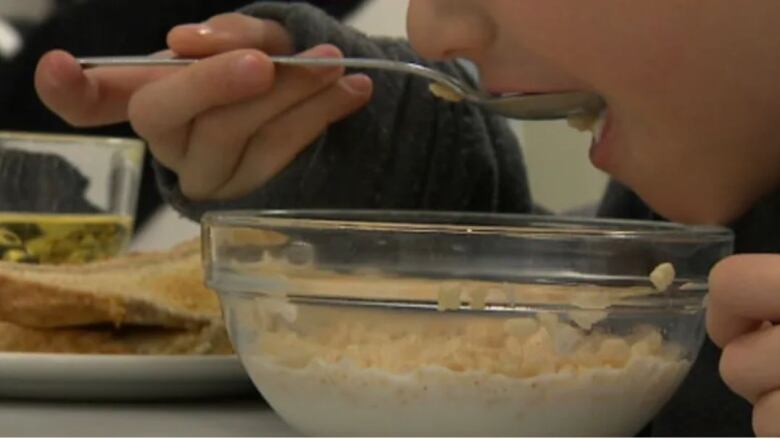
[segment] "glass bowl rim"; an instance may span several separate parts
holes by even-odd
[[[207,212],[202,219],[203,247],[207,285],[221,295],[232,294],[223,288],[235,282],[212,270],[220,263],[211,259],[209,237],[212,230],[239,228],[293,227],[314,230],[336,230],[348,233],[353,230],[364,232],[379,232],[450,233],[458,235],[486,234],[496,236],[511,235],[543,240],[599,239],[629,241],[650,245],[679,240],[685,245],[713,244],[732,246],[734,233],[725,227],[701,225],[687,225],[657,221],[564,217],[523,214],[477,213],[469,212],[401,210],[331,209],[290,209],[286,210],[240,210]],[[703,300],[707,293],[706,284],[697,284],[690,291],[675,291],[673,295],[662,293],[633,298],[627,303],[611,305],[610,312],[645,312],[699,310],[706,306]],[[403,300],[366,300],[348,297],[329,297],[307,294],[306,297],[292,297],[297,300],[316,300],[323,304],[342,305],[346,304],[384,308],[393,307],[400,308],[435,309],[436,303],[416,300],[405,304]],[[441,224],[430,221],[408,222],[385,220],[390,216],[445,221]],[[557,311],[586,310],[580,307],[566,304],[557,304],[550,307]],[[479,220],[488,221],[492,219],[526,225],[479,225]],[[253,279],[253,288],[242,289],[243,294],[259,295],[257,279]],[[517,302],[528,309],[541,308],[540,304]],[[247,280],[245,275],[238,275],[242,285]],[[459,225],[447,223],[449,219],[460,221]],[[494,307],[486,312],[500,310]],[[548,225],[547,230],[539,225]]]
[[[212,228],[293,227],[310,229],[339,230],[418,232],[464,234],[482,234],[495,235],[508,234],[535,237],[591,238],[650,241],[679,239],[694,243],[705,243],[729,241],[733,239],[733,232],[726,227],[709,225],[690,225],[661,221],[616,219],[528,214],[415,210],[326,209],[271,209],[267,210],[228,210],[207,212],[202,219],[203,230]],[[511,221],[515,225],[485,225],[491,220]],[[397,221],[386,217],[409,218],[417,217],[424,221]],[[457,224],[445,222],[458,220]]]

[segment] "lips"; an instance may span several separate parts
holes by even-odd
[[[607,116],[607,112],[604,108],[599,114],[595,122],[592,127],[591,131],[593,134],[594,142],[598,143],[601,141],[606,130],[605,131]]]
[[[610,174],[610,165],[611,155],[610,139],[612,136],[611,131],[613,131],[611,127],[613,122],[608,112],[605,111],[599,119],[599,123],[594,128],[594,134],[592,143],[589,154],[590,161],[595,167]]]
[[[607,109],[602,109],[598,114],[592,113],[581,114],[569,117],[567,120],[569,126],[582,132],[592,132],[592,140],[590,152],[590,159],[594,166],[600,169],[604,170],[607,165],[608,155],[606,146],[610,123],[610,119]]]

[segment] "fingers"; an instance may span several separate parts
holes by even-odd
[[[293,46],[291,38],[280,24],[236,14],[227,14],[210,19],[204,24],[179,26],[169,33],[170,53],[204,58],[188,67],[128,68],[99,68],[83,71],[73,57],[63,52],[55,52],[42,59],[36,77],[36,86],[47,105],[73,124],[81,126],[103,124],[129,120],[136,132],[148,142],[151,150],[159,161],[176,172],[184,195],[194,200],[234,197],[256,189],[284,167],[331,123],[344,117],[364,105],[370,99],[372,84],[366,75],[343,76],[343,68],[275,67],[266,53],[291,53]],[[324,44],[300,56],[341,56],[340,50]]]
[[[244,100],[262,93],[270,88],[274,80],[274,66],[262,52],[251,50],[240,50],[213,56],[147,85],[134,94],[130,101],[128,111],[130,120],[137,133],[147,141],[160,162],[176,170],[184,154],[189,125],[196,116],[210,109]]]
[[[780,327],[767,322],[780,321],[780,255],[766,255],[756,254],[733,256],[719,263],[710,274],[710,296],[707,319],[708,332],[715,343],[724,348],[720,362],[720,372],[723,379],[732,390],[754,404],[753,424],[756,434],[773,436],[780,434],[780,365]]]
[[[71,125],[82,127],[102,125],[121,122],[127,120],[127,108],[130,97],[140,87],[176,70],[169,67],[143,68],[97,68],[84,71],[72,55],[59,49],[45,54],[38,63],[34,78],[36,91],[45,105]]]
[[[264,20],[237,13],[230,13],[215,16],[203,23],[177,26],[170,31],[167,38],[168,45],[175,52],[182,56],[193,57],[203,57],[223,52],[244,48],[254,48],[270,54],[289,54],[293,52],[292,38],[282,25],[272,20]]]
[[[754,402],[764,394],[774,389],[780,389],[780,325],[744,335],[728,344],[723,351],[720,363],[720,372],[724,380],[731,389],[749,401]]]
[[[226,199],[241,196],[263,185],[287,165],[308,145],[312,142],[331,124],[342,119],[365,105],[370,98],[372,90],[372,81],[367,75],[357,74],[344,77],[315,97],[281,115],[270,122],[252,138],[232,178],[211,196],[216,199]]]
[[[723,260],[712,270],[709,281],[710,295],[707,322],[708,332],[715,343],[722,347],[736,338],[759,327],[765,321],[780,321],[780,255],[738,255]]]
[[[61,50],[47,52],[39,61],[36,69],[34,81],[37,92],[46,106],[72,124],[83,119],[82,115],[89,112],[88,108],[94,106],[98,98],[98,85],[85,75],[73,56]]]
[[[778,389],[764,396],[755,404],[753,412],[753,426],[754,432],[757,436],[768,437],[780,437],[780,389]]]
[[[217,188],[223,185],[231,175],[240,157],[242,147],[259,128],[282,113],[331,85],[343,75],[343,68],[311,69],[296,67],[288,67],[277,70],[276,75],[277,79],[272,90],[250,101],[229,106],[219,107],[197,117],[190,133],[186,156],[177,170],[180,176],[180,184],[186,196],[192,199],[205,199]],[[322,45],[305,52],[299,56],[324,56],[341,57],[341,52],[334,46]],[[302,126],[310,121],[301,121]]]
[[[761,322],[750,318],[740,316],[733,313],[727,306],[717,303],[710,299],[708,306],[706,317],[706,325],[709,336],[716,345],[722,348],[726,346],[729,342],[743,335],[753,331],[761,326]]]
[[[134,92],[148,83],[181,70],[177,67],[165,67],[95,68],[83,71],[72,55],[62,51],[52,51],[40,59],[35,76],[35,87],[44,104],[70,124],[81,127],[102,125],[127,121],[129,101]],[[292,40],[287,31],[276,21],[258,19],[236,13],[215,16],[203,24],[178,26],[171,31],[168,38],[171,50],[165,53],[176,53],[183,56],[204,57],[241,48],[255,48],[271,54],[287,54],[293,50]]]

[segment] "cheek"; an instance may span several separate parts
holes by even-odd
[[[410,42],[414,49],[424,57],[437,60],[461,57],[469,58],[475,54],[486,50],[492,43],[495,29],[481,2],[473,0],[412,0],[409,5],[407,16],[407,31]]]
[[[599,11],[590,6],[591,2],[576,2],[557,0],[532,1],[528,0],[486,0],[486,4],[500,31],[500,50],[515,57],[516,62],[522,62],[524,57],[544,59],[551,67],[577,76],[590,82],[612,82],[616,78],[625,78],[625,73],[613,72],[617,55],[625,56],[615,37],[615,29],[605,27],[600,25]]]
[[[517,55],[530,55],[544,60],[550,67],[571,76],[610,97],[625,99],[632,96],[638,98],[654,93],[665,93],[674,86],[674,77],[678,72],[671,66],[679,66],[681,57],[687,56],[680,43],[690,38],[690,23],[685,21],[691,13],[686,9],[682,11],[671,6],[661,8],[654,2],[636,2],[605,0],[592,0],[580,2],[565,0],[485,0],[485,4],[500,29],[500,52]]]
[[[734,218],[778,181],[771,180],[773,168],[780,159],[756,146],[776,138],[769,125],[755,114],[777,114],[780,100],[756,99],[768,93],[759,91],[758,83],[764,84],[764,90],[777,90],[774,79],[745,77],[744,70],[724,66],[724,55],[733,57],[731,65],[762,65],[759,57],[750,58],[751,50],[742,50],[737,55],[724,53],[721,47],[729,47],[722,29],[728,15],[710,17],[714,24],[702,24],[695,34],[690,33],[690,23],[702,23],[699,2],[623,2],[603,0],[576,2],[561,0],[487,0],[502,31],[500,52],[537,55],[554,71],[562,71],[603,94],[616,121],[614,140],[605,170],[632,188],[659,213],[673,220],[688,222],[723,222]],[[509,66],[512,58],[504,58],[504,64]],[[755,158],[749,166],[746,155]]]
[[[713,175],[703,179],[701,169],[695,169],[697,163],[689,157],[684,158],[679,148],[663,136],[656,138],[642,134],[642,130],[631,130],[628,126],[624,135],[616,137],[617,142],[610,161],[604,168],[607,173],[636,192],[638,196],[656,212],[669,220],[686,223],[703,223],[719,222],[709,207],[705,206],[703,202],[710,198],[708,194],[710,182],[717,176]]]

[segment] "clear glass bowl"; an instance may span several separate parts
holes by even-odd
[[[130,239],[138,194],[145,148],[142,141],[134,139],[10,132],[0,132],[0,260],[13,262],[66,263],[78,263],[111,257],[125,250]]]
[[[514,215],[370,211],[213,212],[204,219],[204,255],[208,285],[220,294],[228,331],[248,373],[269,404],[293,427],[308,435],[371,436],[630,436],[636,434],[658,411],[684,379],[703,341],[703,314],[709,268],[732,251],[732,235],[727,229],[648,222],[584,220]],[[676,269],[677,277],[666,291],[657,291],[647,276],[660,264],[669,262]]]

